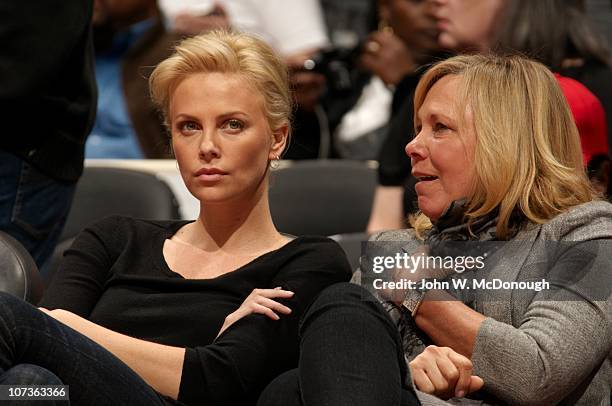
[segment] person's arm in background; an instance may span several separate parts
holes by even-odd
[[[297,1],[277,0],[250,0],[259,17],[261,25],[272,44],[284,57],[290,70],[290,79],[297,106],[306,111],[312,111],[319,101],[325,86],[325,77],[318,73],[303,70],[304,62],[329,44],[322,10],[318,0],[301,0]]]
[[[404,207],[404,196],[407,191],[409,196],[414,184],[408,181],[411,174],[411,163],[405,152],[405,146],[412,138],[413,131],[412,114],[412,98],[407,96],[402,98],[400,106],[393,116],[388,131],[387,136],[379,152],[378,183],[367,229],[370,234],[378,231],[404,228],[407,226],[405,212],[411,212],[411,207]],[[403,80],[401,84],[408,84],[407,89],[411,89],[411,84],[418,79],[409,76]]]
[[[402,186],[384,186],[380,185],[376,187],[372,209],[366,231],[370,234],[381,231],[405,228],[406,226],[403,214],[403,198],[404,190]]]
[[[387,85],[396,85],[406,76],[414,73],[417,66],[410,51],[401,39],[389,31],[384,30],[371,33],[364,45],[363,53],[360,57],[360,62],[363,67],[377,76]]]
[[[46,87],[58,76],[71,56],[74,48],[89,29],[93,6],[92,1],[66,0],[60,8],[52,2],[41,1],[29,2],[0,2],[0,41],[2,45],[0,53],[0,77],[2,81],[0,88],[0,106],[2,110],[19,108],[15,106],[16,101],[21,101],[25,104],[35,103]],[[42,41],[40,36],[45,36],[48,40]]]

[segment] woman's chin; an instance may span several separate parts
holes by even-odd
[[[433,222],[437,221],[444,209],[443,205],[438,204],[437,202],[433,202],[426,197],[418,197],[418,206],[420,211]]]

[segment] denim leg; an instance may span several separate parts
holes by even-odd
[[[59,238],[67,217],[75,190],[75,184],[65,184],[47,176],[18,157],[9,153],[0,151],[0,230],[5,231],[16,239],[28,250],[43,273],[48,259],[52,253]]]
[[[96,406],[101,405],[125,405],[142,406],[168,405],[167,401],[156,392],[125,364],[109,352],[86,337],[50,317],[24,301],[5,293],[0,293],[0,375],[21,364],[32,364],[48,370],[59,378],[64,384],[69,386],[70,400],[72,405]]]
[[[291,372],[282,375],[267,388],[260,399],[259,406],[285,405],[298,406],[398,406],[402,404],[419,405],[418,401],[401,387],[406,371],[399,335],[393,323],[377,300],[368,292],[359,286],[347,283],[332,285],[322,292],[307,311],[300,326],[301,350],[297,373]],[[302,393],[296,402],[295,391]]]
[[[13,367],[0,375],[0,385],[64,385],[57,376],[46,369],[32,364],[20,364]],[[64,400],[59,400],[55,401],[47,400],[20,400],[18,403],[19,406],[68,406],[71,402]]]

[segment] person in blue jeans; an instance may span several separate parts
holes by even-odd
[[[0,13],[0,41],[3,45],[0,50],[0,118],[2,122],[0,141],[0,229],[14,237],[31,253],[39,268],[43,268],[53,250],[69,211],[76,182],[83,171],[84,141],[93,124],[96,107],[96,87],[93,68],[93,54],[91,32],[92,1],[68,0],[60,6],[44,1],[3,3]]]
[[[288,142],[292,102],[286,66],[267,44],[248,35],[217,31],[182,41],[172,56],[158,65],[149,80],[153,98],[164,115],[180,173],[190,193],[200,202],[200,214],[195,221],[152,221],[115,216],[104,219],[83,231],[67,251],[38,309],[8,294],[0,294],[0,381],[23,384],[44,382],[68,385],[71,405],[254,405],[265,386],[279,374],[297,366],[299,321],[314,298],[327,286],[350,279],[351,271],[341,246],[326,237],[307,236],[292,237],[279,233],[272,222],[268,200],[269,166],[281,156]]]

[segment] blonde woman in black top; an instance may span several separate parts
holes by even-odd
[[[260,40],[241,34],[215,32],[186,40],[177,46],[175,54],[157,67],[150,80],[152,95],[164,114],[181,174],[189,191],[201,202],[200,216],[193,222],[175,221],[157,222],[116,217],[108,218],[84,231],[68,252],[59,271],[38,310],[7,295],[0,295],[0,383],[62,383],[69,386],[72,404],[100,405],[113,403],[135,405],[177,404],[242,405],[254,404],[262,388],[275,376],[298,363],[297,325],[301,313],[318,292],[330,284],[348,279],[351,273],[341,248],[329,239],[316,237],[290,238],[278,232],[272,222],[267,195],[270,162],[279,158],[286,146],[290,130],[291,96],[288,89],[286,67],[270,48]]]

